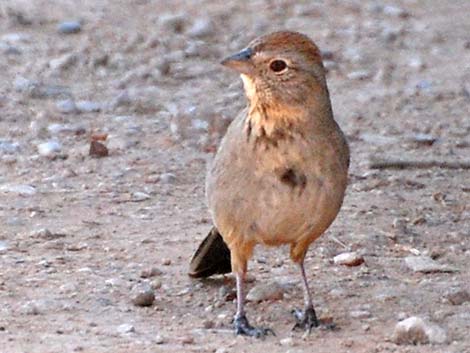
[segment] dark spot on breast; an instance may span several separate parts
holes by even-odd
[[[292,168],[286,168],[280,175],[280,181],[294,189],[298,187],[302,190],[306,187],[307,179],[305,175],[303,173]]]

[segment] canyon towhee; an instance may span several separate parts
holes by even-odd
[[[304,288],[305,310],[295,310],[296,327],[308,330],[318,325],[304,268],[304,259],[310,244],[326,231],[337,215],[342,204],[346,187],[349,162],[349,148],[342,132],[334,120],[320,52],[316,45],[306,36],[300,33],[283,31],[269,34],[256,39],[240,52],[223,60],[222,64],[240,73],[248,101],[248,107],[238,115],[229,127],[207,175],[206,188],[208,204],[215,227],[201,245],[191,261],[190,276],[203,277],[216,273],[234,272],[237,283],[237,309],[234,321],[236,333],[261,337],[272,331],[265,328],[257,328],[250,325],[244,311],[245,288],[244,283],[248,263],[256,244],[271,246],[290,245],[290,258],[299,266]]]

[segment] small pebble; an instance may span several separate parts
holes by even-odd
[[[101,111],[102,107],[101,103],[86,100],[76,101],[76,106],[77,110],[81,113],[88,113],[97,112]]]
[[[66,21],[61,23],[60,23],[57,28],[58,32],[62,34],[73,34],[78,33],[81,31],[82,27],[80,22],[76,21]]]
[[[153,267],[149,269],[143,269],[140,274],[140,277],[143,278],[148,278],[157,276],[162,274],[163,273],[160,269],[156,267]]]
[[[358,266],[364,263],[364,259],[362,256],[355,252],[346,252],[348,253],[343,253],[336,256],[335,256],[333,260],[335,264],[349,266]]]
[[[151,306],[153,303],[155,299],[155,294],[153,289],[149,284],[145,283],[146,284],[139,284],[134,287],[131,294],[133,304],[137,306],[142,307]]]
[[[366,319],[371,317],[371,313],[369,311],[363,310],[354,310],[349,313],[349,315],[351,318],[360,319]]]
[[[162,263],[164,266],[168,266],[171,265],[172,262],[171,259],[164,259],[162,262]]]
[[[284,294],[284,290],[282,286],[277,282],[273,281],[273,282],[255,285],[247,294],[246,299],[253,302],[259,302],[269,300],[279,300],[283,298]]]
[[[135,328],[133,325],[129,324],[122,324],[117,327],[117,332],[120,334],[124,334],[133,333],[135,332]]]
[[[466,302],[470,302],[470,292],[464,289],[458,288],[454,288],[445,294],[445,299],[449,301],[452,305],[460,305]]]
[[[147,200],[151,198],[151,196],[146,193],[142,192],[133,192],[131,197],[133,202],[139,202]]]
[[[172,173],[162,173],[159,177],[159,181],[164,184],[173,184],[176,180],[176,176]]]
[[[19,143],[0,139],[0,153],[11,154],[13,154],[19,151],[20,147]]]
[[[351,80],[365,80],[371,77],[371,73],[369,71],[365,70],[361,70],[357,71],[354,71],[347,74],[347,78]]]
[[[37,146],[38,152],[41,156],[47,157],[51,157],[55,156],[59,153],[60,153],[62,148],[61,144],[57,141],[51,141],[53,140],[43,143],[42,143]]]
[[[412,345],[421,344],[434,343],[441,344],[446,342],[447,338],[446,332],[440,327],[435,324],[426,321],[419,317],[411,317],[399,322],[396,326],[393,333],[392,340],[398,344],[414,344]]]
[[[67,114],[71,114],[77,112],[77,108],[74,101],[71,99],[66,99],[64,100],[59,100],[56,104],[57,110],[62,113]]]
[[[49,67],[53,70],[58,71],[62,71],[67,70],[76,64],[78,60],[78,56],[74,53],[67,53],[55,59],[50,60],[49,63]]]
[[[160,345],[166,343],[166,341],[164,337],[160,335],[157,335],[155,338],[154,343]]]
[[[445,272],[456,272],[456,269],[450,267],[446,265],[441,264],[431,258],[427,256],[409,256],[405,258],[405,264],[414,272],[428,273]]]
[[[212,23],[209,18],[198,18],[194,23],[189,29],[187,33],[190,37],[199,38],[207,36],[213,34],[214,30],[214,27]]]
[[[284,338],[280,340],[281,347],[282,346],[286,346],[290,347],[294,346],[294,342],[293,338],[289,337],[285,338]]]
[[[184,344],[193,344],[194,342],[194,338],[191,336],[186,336],[182,338],[181,341]]]
[[[22,184],[3,184],[5,185],[0,185],[0,192],[13,193],[18,194],[22,196],[31,196],[35,194],[37,192],[35,187],[30,185]]]

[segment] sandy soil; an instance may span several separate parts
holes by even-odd
[[[462,161],[470,159],[470,2],[465,0],[445,1],[352,1],[299,2],[286,0],[241,2],[128,0],[45,1],[3,0],[0,6],[0,276],[0,352],[308,352],[470,352],[470,301],[453,306],[448,293],[470,290],[470,170],[437,168],[394,170],[370,169],[369,156],[426,160]],[[245,103],[239,78],[218,65],[219,60],[261,34],[284,28],[301,31],[313,37],[324,52],[335,116],[350,140],[352,155],[350,183],[343,209],[331,229],[311,247],[306,266],[320,316],[333,318],[339,329],[335,331],[318,330],[309,335],[291,331],[293,320],[289,311],[302,303],[300,279],[285,249],[258,249],[250,266],[251,286],[276,281],[284,286],[284,298],[246,305],[252,322],[272,327],[278,336],[261,341],[232,334],[233,282],[231,275],[198,282],[186,276],[190,257],[211,226],[204,200],[204,171],[228,122]],[[398,345],[391,339],[395,324],[410,316],[418,316],[441,327],[448,335],[445,344]],[[404,261],[409,257],[429,256],[449,270],[428,273],[414,272]],[[147,283],[155,289],[155,302],[149,307],[137,307],[131,302],[134,287]],[[107,134],[108,157],[94,158],[87,155],[91,135]],[[332,263],[335,254],[355,250],[366,259],[362,266],[346,267]],[[66,20],[81,20],[81,30],[75,34],[60,34],[56,26]]]

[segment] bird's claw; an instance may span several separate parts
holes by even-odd
[[[319,327],[319,322],[317,318],[313,307],[309,307],[303,311],[299,309],[295,309],[292,311],[296,320],[296,324],[294,325],[293,330],[298,330],[298,329],[306,331],[311,332],[313,327]]]
[[[248,321],[245,315],[240,316],[236,316],[234,320],[235,333],[238,335],[245,335],[257,338],[263,338],[270,334],[276,336],[274,331],[269,328],[259,328],[251,326]]]

